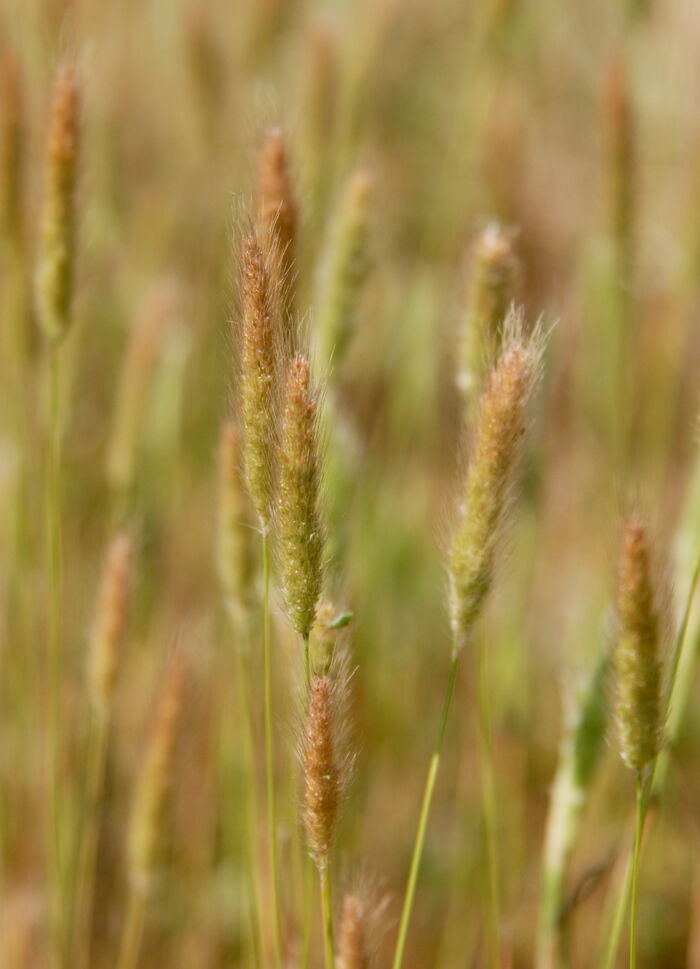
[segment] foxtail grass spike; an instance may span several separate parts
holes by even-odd
[[[244,242],[242,266],[242,345],[241,400],[244,434],[244,464],[249,493],[265,534],[269,529],[273,489],[274,419],[277,387],[275,337],[270,296],[269,279],[262,252],[255,236],[251,233]]]
[[[373,182],[368,172],[360,170],[353,174],[346,187],[328,245],[321,283],[318,316],[318,333],[322,366],[332,361],[337,367],[342,361],[353,334],[358,301],[369,269],[369,214]]]
[[[540,354],[537,338],[525,339],[518,317],[511,316],[506,332],[502,353],[491,374],[488,385],[481,399],[474,438],[473,449],[464,487],[460,520],[453,535],[449,567],[451,620],[455,653],[470,640],[493,580],[494,562],[514,469],[527,423],[527,404],[537,378]]]
[[[370,960],[367,933],[368,913],[362,900],[358,895],[350,893],[344,897],[338,936],[338,943],[336,961],[337,969],[369,969]]]
[[[257,186],[257,231],[269,274],[272,288],[285,318],[290,321],[294,315],[297,233],[297,205],[293,188],[285,139],[280,128],[271,128],[265,134],[260,157]]]
[[[89,691],[93,708],[98,716],[105,716],[111,708],[119,657],[127,619],[132,542],[128,535],[119,533],[110,545],[102,577],[98,607],[90,644],[88,673]]]
[[[468,400],[476,400],[481,391],[485,374],[500,352],[503,329],[514,294],[514,284],[517,267],[512,231],[493,221],[485,229],[478,238],[474,246],[464,314],[461,330],[458,370],[458,386]]]
[[[179,652],[171,661],[163,683],[137,786],[129,831],[128,854],[130,882],[134,891],[148,895],[157,881],[163,859],[167,813],[169,806],[169,793],[173,778],[176,743],[182,710],[186,671],[184,656]]]
[[[304,783],[303,818],[310,851],[319,870],[326,869],[336,830],[340,793],[340,774],[334,736],[334,710],[333,683],[330,677],[316,675],[312,679],[309,691],[308,706],[303,749],[303,771]]]
[[[46,159],[45,192],[36,283],[36,297],[39,323],[48,339],[53,342],[61,341],[69,327],[73,294],[73,274],[76,240],[76,190],[78,167],[79,129],[79,93],[75,72],[69,64],[59,70],[54,84]]]
[[[309,363],[303,356],[298,355],[292,360],[288,374],[286,400],[281,433],[279,456],[279,497],[278,522],[281,569],[285,598],[292,625],[306,639],[314,623],[322,584],[323,530],[319,510],[319,465],[316,400],[311,388]]]
[[[662,735],[661,695],[661,671],[659,659],[659,621],[652,578],[647,530],[637,517],[631,516],[624,523],[618,578],[617,607],[619,628],[614,653],[616,719],[620,754],[626,765],[639,774],[654,759],[660,748]]]

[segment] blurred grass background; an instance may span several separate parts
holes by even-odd
[[[243,770],[235,666],[215,568],[217,439],[230,407],[238,278],[233,245],[249,218],[259,144],[269,124],[285,131],[299,206],[299,310],[313,334],[324,258],[346,181],[359,167],[370,172],[369,267],[347,352],[327,378],[346,425],[330,445],[343,450],[346,484],[331,496],[334,556],[330,594],[351,612],[353,727],[358,759],[339,838],[340,885],[365,878],[390,897],[377,961],[388,958],[449,659],[443,562],[461,448],[460,401],[454,385],[457,336],[465,308],[471,244],[492,218],[516,229],[519,301],[551,331],[512,534],[483,629],[493,655],[493,702],[505,941],[513,966],[532,966],[543,830],[562,727],[562,695],[577,672],[591,668],[607,643],[619,516],[632,495],[652,519],[668,578],[682,602],[700,530],[694,492],[700,285],[700,10],[688,0],[641,4],[536,0],[369,0],[305,3],[295,0],[122,0],[4,0],[0,6],[2,214],[0,476],[0,741],[1,963],[6,968],[47,965],[47,900],[43,841],[46,593],[42,548],[43,355],[30,308],[49,94],[57,63],[67,58],[78,66],[83,100],[76,324],[65,348],[63,525],[62,702],[68,740],[61,767],[68,816],[79,804],[85,724],[84,655],[101,561],[122,501],[137,538],[134,596],[109,769],[109,809],[100,858],[94,969],[112,965],[125,903],[124,829],[154,693],[173,639],[186,642],[194,665],[179,753],[169,872],[151,914],[144,965],[194,968],[249,965]],[[478,966],[483,926],[473,667],[465,655],[429,834],[406,965]],[[698,717],[691,702],[644,867],[639,965],[700,966],[698,875]],[[612,751],[601,766],[570,875],[571,891],[585,879],[590,890],[572,913],[572,967],[594,965],[616,857],[626,849],[631,782]],[[280,611],[275,613],[279,774],[289,776],[297,715],[292,673],[299,648]],[[106,470],[122,379],[131,390],[136,458],[126,500]],[[620,82],[631,114],[630,238],[618,238],[615,160]],[[281,807],[283,865],[298,831],[294,786],[288,782]],[[143,377],[120,378],[135,334],[142,335]],[[295,874],[283,882],[289,950],[294,951]]]

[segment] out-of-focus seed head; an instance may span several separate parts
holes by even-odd
[[[292,360],[288,374],[286,400],[281,432],[279,458],[279,494],[278,517],[280,561],[285,599],[292,626],[304,637],[308,636],[315,619],[316,609],[322,586],[324,538],[319,509],[319,463],[316,400],[310,385],[310,368],[306,358],[298,354]]]
[[[450,601],[454,651],[458,650],[470,640],[493,580],[495,556],[516,462],[527,425],[527,405],[537,378],[541,353],[538,336],[528,339],[523,336],[521,318],[511,315],[506,331],[502,353],[492,372],[486,389],[481,396],[471,459],[467,472],[460,518],[453,535],[450,560]]]
[[[58,72],[54,85],[46,160],[45,193],[36,284],[37,311],[40,324],[49,340],[57,342],[65,335],[70,323],[74,270],[76,222],[75,200],[78,168],[79,116],[79,93],[75,72],[71,66],[65,64]]]
[[[360,896],[349,892],[344,896],[338,939],[338,944],[336,964],[339,969],[368,969],[370,962],[368,939],[368,915],[365,904]]]
[[[662,736],[661,695],[661,670],[659,658],[660,624],[652,581],[647,530],[637,517],[629,516],[624,524],[618,576],[617,607],[619,628],[614,653],[617,728],[620,752],[623,760],[631,769],[640,772],[654,759],[660,747]]]
[[[132,543],[128,534],[118,534],[113,540],[109,548],[102,575],[98,606],[89,649],[88,681],[90,698],[96,714],[101,717],[107,717],[111,708],[115,682],[128,615],[128,603],[132,550]]]
[[[169,802],[169,794],[173,778],[176,741],[182,712],[184,688],[186,679],[186,663],[182,653],[177,653],[171,661],[163,683],[137,786],[130,827],[128,845],[129,876],[135,891],[148,892],[155,886],[161,866],[166,842],[165,834]]]
[[[327,365],[332,358],[337,365],[342,361],[353,333],[358,300],[369,269],[369,249],[368,244],[369,212],[373,182],[368,172],[361,170],[354,173],[347,185],[327,248],[321,283],[318,320],[318,333],[322,365]]]
[[[23,102],[18,63],[13,53],[7,49],[0,51],[0,218],[3,233],[16,253],[21,249],[23,240],[22,210],[24,146],[23,115]]]
[[[631,271],[633,261],[636,181],[634,114],[625,64],[620,56],[611,63],[606,80],[604,96],[605,131],[607,150],[606,165],[610,218],[610,229],[617,252],[620,272],[625,276]]]
[[[514,294],[517,265],[513,241],[513,231],[493,221],[486,227],[475,243],[467,293],[465,311],[460,338],[458,386],[470,400],[478,395],[487,369],[500,353],[503,329]]]
[[[275,336],[270,299],[269,279],[262,252],[255,235],[251,233],[245,238],[242,260],[242,329],[241,402],[244,436],[244,463],[248,490],[264,531],[269,529],[274,479],[274,447],[276,402],[275,397],[277,388]]]
[[[226,421],[222,427],[220,440],[219,457],[218,533],[217,537],[219,574],[228,607],[236,618],[243,616],[251,606],[254,568],[252,543],[254,534],[248,522],[247,505],[243,484],[242,469],[242,444],[237,426],[234,421]]]
[[[293,188],[284,136],[279,128],[271,128],[265,134],[260,157],[257,187],[257,231],[270,279],[272,291],[279,300],[284,319],[291,320],[294,314],[295,294],[295,272],[297,221],[297,207]]]
[[[340,796],[340,768],[338,763],[335,740],[335,711],[333,682],[330,677],[316,675],[312,679],[309,689],[307,715],[303,747],[303,774],[304,782],[303,817],[309,848],[316,864],[320,870],[325,868],[335,834]]]

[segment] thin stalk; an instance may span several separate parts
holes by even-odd
[[[277,841],[276,836],[276,811],[273,739],[271,657],[270,614],[269,592],[270,578],[269,543],[267,533],[264,532],[262,542],[263,572],[263,626],[264,680],[264,711],[267,785],[268,799],[268,842],[270,861],[274,924],[273,936],[276,968],[282,969],[281,920],[279,898]]]
[[[129,895],[128,906],[117,965],[117,969],[137,969],[139,958],[145,920],[146,908],[145,899],[143,893],[132,888]]]
[[[249,692],[250,670],[241,646],[238,642],[235,646],[238,670],[239,696],[242,717],[245,723],[245,769],[247,780],[247,820],[249,845],[248,858],[251,896],[250,903],[252,946],[255,966],[261,966],[261,950],[264,931],[261,922],[261,895],[258,866],[256,862],[256,849],[258,842],[256,834],[259,815],[257,782],[255,772],[255,745],[252,712]]]
[[[495,782],[491,729],[491,716],[487,656],[482,639],[479,651],[479,672],[478,693],[482,820],[487,856],[486,874],[487,932],[486,940],[488,957],[487,963],[491,969],[500,969],[500,902],[498,849],[497,844]]]
[[[302,930],[302,941],[300,957],[300,969],[307,969],[309,960],[311,939],[311,931],[313,900],[313,860],[307,852],[305,858],[303,915]],[[304,653],[305,675],[307,694],[311,684],[311,668],[309,635],[303,636]]]
[[[641,774],[637,774],[636,783],[636,817],[634,846],[632,860],[631,881],[630,918],[629,969],[636,969],[636,950],[638,919],[638,885],[639,863],[641,843],[645,812],[643,784]]]
[[[56,965],[62,965],[64,942],[64,911],[63,858],[61,833],[60,788],[61,719],[60,710],[60,682],[61,654],[60,638],[61,588],[61,491],[60,364],[59,347],[53,346],[49,349],[48,370],[48,450],[45,483],[46,545],[46,563],[49,589],[48,622],[49,721],[47,735],[47,753],[49,822],[47,826],[47,846],[49,851],[52,891],[52,925],[53,957]]]
[[[83,969],[90,965],[90,956],[97,855],[100,827],[100,810],[102,802],[109,730],[109,720],[106,715],[93,718],[88,744],[87,796],[85,826],[81,846],[76,888],[74,940],[74,964],[77,969]]]
[[[684,646],[694,597],[700,576],[700,558],[699,554],[693,573],[674,647],[666,700],[667,744],[653,762],[644,789],[642,812],[642,825],[645,821],[652,798],[658,798],[665,786],[670,760],[668,745],[675,741],[688,700],[688,685],[695,666],[692,661],[684,661],[686,653]],[[614,969],[631,891],[632,875],[632,858],[628,854],[619,892],[611,918],[602,963],[603,969]]]
[[[424,844],[428,820],[438,772],[448,717],[456,678],[458,654],[454,651],[451,661],[441,719],[436,742],[431,759],[427,775],[405,895],[403,905],[392,969],[401,969],[415,893],[416,886]]]
[[[334,969],[335,965],[334,950],[334,941],[332,907],[330,881],[328,871],[326,865],[319,870],[322,910],[324,945],[325,969]]]

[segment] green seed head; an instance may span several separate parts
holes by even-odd
[[[36,296],[39,322],[48,338],[55,343],[61,340],[69,327],[73,287],[73,271],[75,252],[75,201],[78,159],[79,121],[79,92],[73,69],[66,64],[58,73],[54,86],[46,162],[44,210],[41,227],[40,251],[36,282]]]
[[[661,723],[661,670],[659,660],[659,622],[651,576],[647,529],[634,517],[629,517],[624,526],[618,578],[617,607],[619,627],[614,653],[616,697],[616,713],[620,753],[624,762],[638,773],[654,759],[660,747],[662,734]]]
[[[244,242],[242,265],[242,325],[241,400],[244,434],[244,463],[248,490],[264,531],[269,529],[273,487],[274,445],[277,382],[276,377],[275,339],[268,277],[261,249],[254,235],[250,234]]]
[[[487,388],[481,397],[472,456],[466,478],[461,516],[453,536],[450,561],[450,596],[453,648],[457,651],[470,640],[492,583],[496,551],[514,469],[527,424],[527,404],[537,377],[540,352],[536,340],[522,337],[519,319],[511,317],[502,353],[491,374]]]
[[[281,433],[279,461],[280,474],[279,489],[279,542],[283,587],[289,615],[294,628],[304,636],[308,636],[315,619],[316,609],[322,586],[324,538],[319,511],[319,466],[316,399],[310,388],[309,362],[302,355],[296,355],[291,362],[287,383],[287,393]]]

